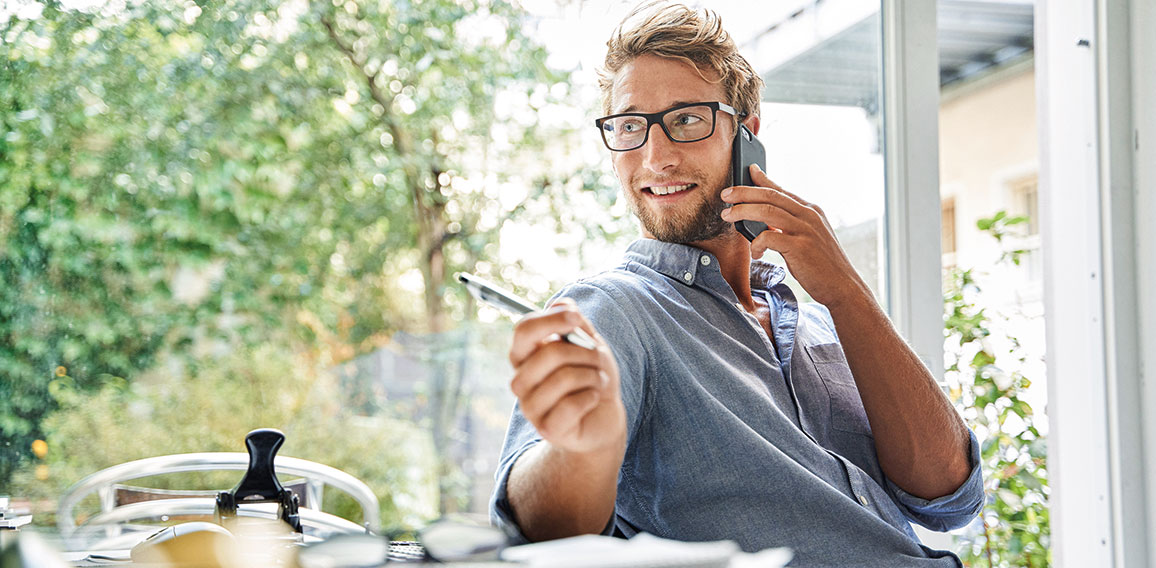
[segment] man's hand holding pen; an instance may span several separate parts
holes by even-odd
[[[515,373],[510,385],[521,406],[524,415],[547,441],[557,449],[581,454],[609,450],[620,452],[625,443],[626,419],[620,391],[618,369],[609,347],[571,301],[563,299],[543,311],[529,314],[516,324],[513,341],[509,354]],[[595,339],[596,348],[591,350],[560,339],[574,329],[581,329]]]

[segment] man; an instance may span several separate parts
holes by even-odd
[[[982,508],[983,496],[977,443],[924,366],[900,338],[841,249],[820,208],[779,187],[755,166],[750,171],[756,186],[729,187],[731,146],[739,121],[758,134],[761,81],[711,12],[652,5],[628,17],[611,38],[601,85],[607,117],[598,121],[623,191],[646,237],[632,244],[621,266],[567,287],[549,309],[518,322],[509,356],[516,372],[510,385],[518,400],[504,448],[492,504],[492,519],[517,539],[536,541],[587,533],[629,536],[642,532],[688,541],[734,539],[748,552],[778,545],[792,548],[798,565],[956,566],[958,558],[919,545],[909,520],[939,531],[963,526]],[[781,252],[792,275],[819,304],[799,304],[784,282],[784,270],[756,261],[767,249]],[[750,243],[732,227],[740,218],[764,222],[770,227]],[[597,339],[597,350],[584,349],[558,338],[579,327]]]

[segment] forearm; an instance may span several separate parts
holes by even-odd
[[[613,515],[618,475],[623,459],[624,443],[594,452],[579,454],[557,449],[548,442],[543,441],[523,454],[515,463],[509,477],[507,491],[514,515],[524,535],[534,542],[585,534],[597,534],[603,530]]]
[[[968,453],[970,438],[965,425],[926,367],[896,331],[887,317],[864,286],[864,290],[851,300],[829,308],[871,425],[880,465],[890,479],[910,494],[929,499],[951,494],[966,480],[970,472]]]

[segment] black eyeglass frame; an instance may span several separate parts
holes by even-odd
[[[599,130],[605,146],[610,150],[616,152],[632,151],[645,146],[649,139],[649,133],[653,124],[658,124],[670,141],[678,143],[692,143],[710,138],[714,133],[717,126],[717,112],[721,110],[728,113],[737,118],[742,119],[746,113],[740,113],[733,107],[724,103],[714,101],[710,102],[697,102],[685,103],[654,113],[643,113],[629,112],[605,116],[595,120],[595,125]],[[673,137],[662,119],[666,114],[682,109],[696,106],[705,106],[712,109],[712,122],[710,132],[704,136],[691,140],[678,140]],[[623,149],[614,149],[606,138],[606,131],[602,125],[608,120],[627,116],[639,117],[646,120],[645,134],[641,142],[635,147]]]

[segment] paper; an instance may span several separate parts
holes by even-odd
[[[753,568],[782,568],[792,557],[791,551],[784,549],[772,549],[753,554],[742,553],[734,541],[686,542],[664,539],[643,533],[629,540],[597,535],[587,535],[509,548],[502,552],[502,560],[523,563],[531,567],[576,568]]]

